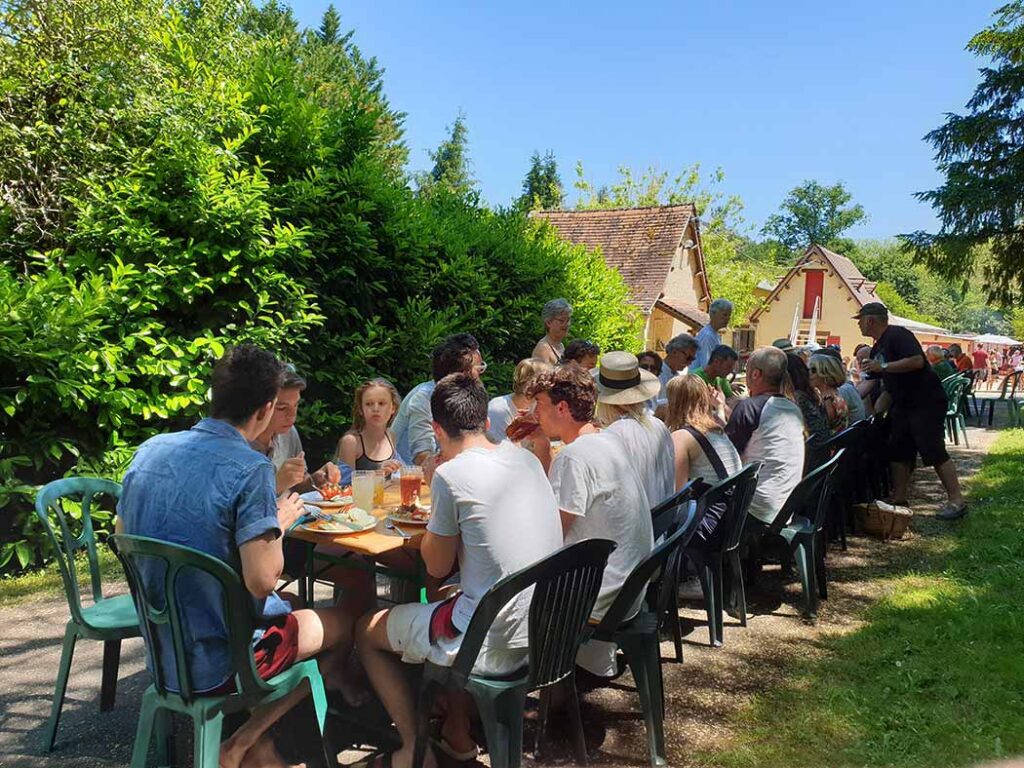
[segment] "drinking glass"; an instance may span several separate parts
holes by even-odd
[[[401,505],[408,506],[418,502],[420,494],[423,478],[423,472],[422,467],[416,466],[402,467],[400,479],[400,489]]]
[[[382,507],[384,504],[385,478],[385,473],[383,469],[377,469],[375,472],[374,497],[374,503],[375,507]]]
[[[376,472],[373,470],[357,470],[353,472],[352,479],[353,502],[355,506],[367,511],[371,511],[374,507],[374,502],[376,479]]]

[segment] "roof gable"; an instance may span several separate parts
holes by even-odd
[[[631,291],[633,302],[648,314],[663,292],[672,264],[672,258],[683,240],[690,224],[694,223],[695,263],[700,282],[699,294],[706,298],[710,297],[696,219],[697,213],[693,204],[640,208],[593,210],[562,210],[533,212],[530,216],[547,221],[556,228],[562,238],[592,249],[599,247],[607,264],[618,270]]]
[[[750,320],[754,322],[771,307],[772,303],[779,294],[800,272],[802,267],[811,262],[820,260],[826,268],[831,269],[856,302],[858,309],[867,303],[881,301],[875,292],[876,283],[868,281],[852,261],[846,257],[818,245],[810,245],[796,263],[778,283],[764,301],[751,315]]]

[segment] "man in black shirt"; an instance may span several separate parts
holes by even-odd
[[[963,516],[967,510],[961,491],[956,468],[945,449],[944,423],[947,406],[945,393],[938,378],[928,365],[921,345],[910,331],[900,326],[888,325],[888,310],[882,303],[873,302],[864,305],[856,316],[861,332],[875,340],[870,359],[862,367],[871,378],[881,378],[884,388],[875,405],[875,413],[890,412],[891,427],[888,450],[892,468],[894,504],[905,506],[910,477],[917,453],[921,455],[922,463],[934,467],[948,496],[948,501],[936,515],[942,519],[954,519]]]

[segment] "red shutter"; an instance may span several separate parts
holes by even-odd
[[[824,271],[807,271],[805,274],[805,289],[802,316],[805,319],[810,319],[813,313],[816,301],[822,298]],[[822,309],[819,301],[819,313]]]

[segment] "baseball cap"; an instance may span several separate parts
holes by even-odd
[[[863,305],[860,310],[853,318],[856,319],[867,316],[872,316],[886,318],[888,317],[888,311],[884,304],[880,302],[870,302]]]
[[[791,340],[787,338],[781,338],[772,342],[772,346],[781,350],[784,352],[791,352],[795,350],[795,348]]]

